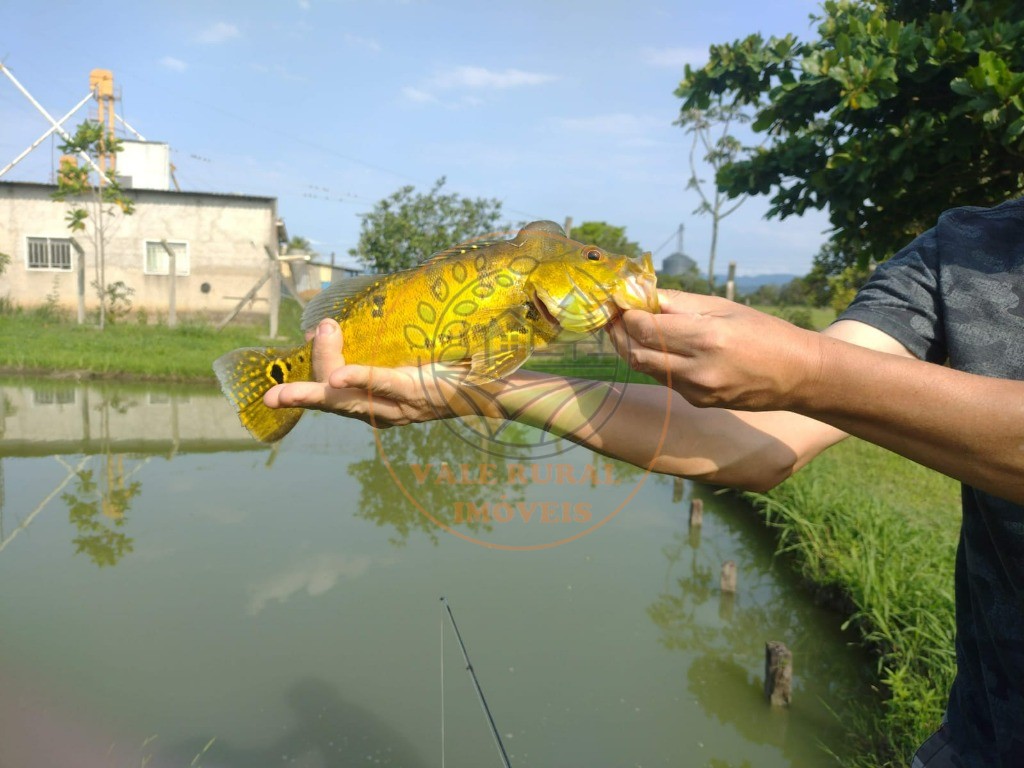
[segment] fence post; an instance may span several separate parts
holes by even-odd
[[[787,706],[791,703],[792,689],[792,652],[782,643],[778,641],[768,641],[765,648],[765,696],[773,706]]]
[[[729,560],[722,564],[720,583],[720,588],[723,593],[735,594],[737,589],[737,571],[735,561]]]
[[[689,524],[691,528],[699,527],[702,526],[703,516],[703,501],[700,499],[691,499]]]

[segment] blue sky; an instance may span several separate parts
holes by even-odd
[[[772,3],[738,0],[657,2],[608,0],[525,0],[513,3],[412,0],[280,0],[276,2],[34,2],[0,2],[0,57],[25,87],[56,117],[87,94],[90,69],[111,68],[121,96],[118,112],[149,140],[169,142],[178,181],[184,189],[275,196],[290,233],[308,237],[319,251],[345,261],[358,236],[361,212],[405,184],[425,191],[442,175],[450,192],[501,199],[509,222],[540,218],[606,221],[621,226],[659,261],[674,249],[677,224],[685,224],[685,252],[705,265],[710,238],[710,219],[692,214],[700,199],[687,187],[689,139],[674,123],[681,102],[673,95],[686,62],[700,64],[710,46],[754,33],[814,36],[809,17],[820,5],[806,0]],[[805,273],[825,237],[826,218],[816,213],[782,222],[765,220],[766,198],[752,198],[722,224],[718,264],[736,260],[741,274]],[[46,130],[48,124],[6,78],[0,77],[0,168]],[[49,140],[3,179],[49,181],[59,151]]]

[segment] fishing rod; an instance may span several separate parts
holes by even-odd
[[[458,628],[451,608],[446,598],[443,595],[440,599],[446,610],[460,647],[468,671],[472,679],[480,702],[488,721],[494,739],[505,768],[511,768],[508,756],[489,708],[480,684],[469,658],[467,650]]]

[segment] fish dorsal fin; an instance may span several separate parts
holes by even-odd
[[[426,264],[454,257],[470,254],[507,241],[500,239],[488,239],[465,242],[446,248],[431,255],[424,260],[421,264]]]
[[[535,232],[548,234],[563,238],[565,238],[566,234],[562,226],[553,221],[547,220],[535,221],[525,225],[520,231],[517,236],[517,240],[523,237],[525,232]]]
[[[308,302],[301,317],[301,327],[304,332],[314,328],[321,320],[329,317],[337,319],[347,314],[347,307],[351,300],[384,281],[387,275],[377,274],[375,275],[361,275],[333,282]]]

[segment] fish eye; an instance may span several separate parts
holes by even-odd
[[[586,251],[585,254],[588,259],[592,261],[598,261],[602,259],[602,255],[600,250],[596,248],[591,248]]]

